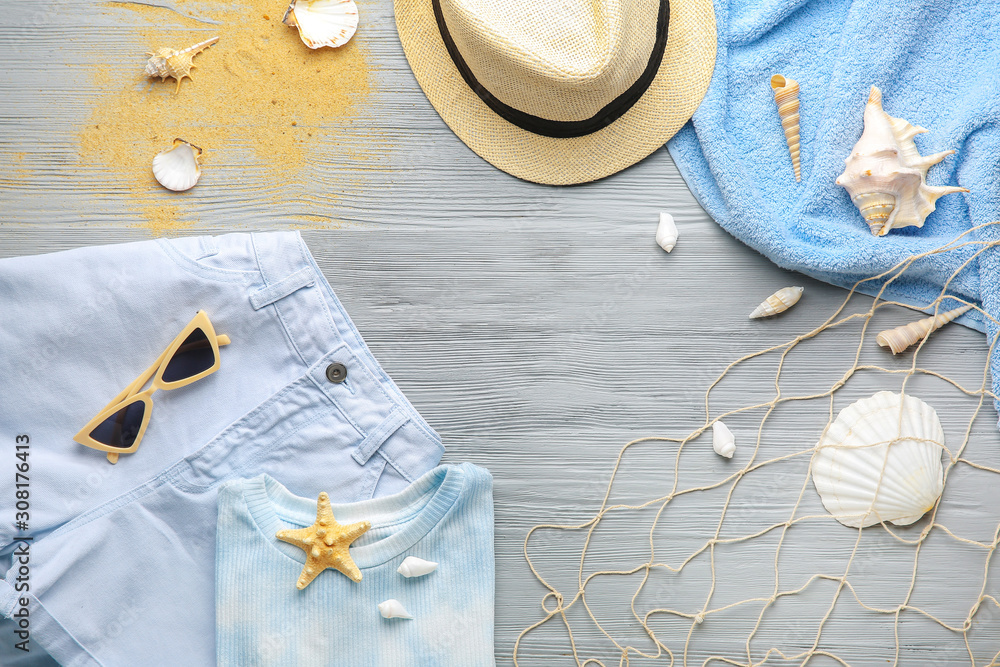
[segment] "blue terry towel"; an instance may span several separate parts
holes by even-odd
[[[1000,2],[987,0],[715,0],[719,42],[716,68],[708,92],[692,119],[667,145],[685,180],[707,212],[728,232],[780,265],[844,287],[887,270],[912,255],[936,249],[972,227],[1000,219]],[[845,190],[834,183],[863,128],[863,113],[871,85],[881,88],[885,112],[930,130],[914,139],[922,155],[955,148],[959,152],[929,169],[928,185],[963,185],[971,192],[945,195],[921,228],[910,227],[875,238]],[[982,247],[976,246],[921,260],[886,290],[884,297],[919,307],[932,303],[953,271]],[[981,303],[985,311],[1000,321],[1000,250],[990,249],[972,262],[949,286],[949,293]],[[802,183],[796,183],[769,81],[774,73],[799,81],[802,164]],[[986,333],[990,342],[997,334],[997,326],[974,311],[958,321]],[[1000,225],[971,232],[972,241],[1000,241]],[[1000,344],[991,359],[993,391],[1000,394]],[[873,295],[882,285],[868,282],[863,290]],[[959,305],[946,299],[941,311]]]

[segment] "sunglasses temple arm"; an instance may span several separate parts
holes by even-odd
[[[122,426],[123,413],[119,413],[114,425],[114,429],[115,433],[114,438],[120,438]],[[115,452],[107,452],[106,455],[108,462],[115,465],[119,459],[119,454]]]
[[[231,342],[230,338],[224,334],[220,334],[216,336],[217,344],[221,347],[230,344]]]

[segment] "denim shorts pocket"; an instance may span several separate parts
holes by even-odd
[[[157,243],[163,252],[182,269],[201,278],[224,282],[250,283],[260,281],[260,274],[255,261],[250,234],[230,234],[220,237],[203,236],[168,239],[158,239]]]

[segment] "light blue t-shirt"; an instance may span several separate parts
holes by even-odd
[[[268,475],[228,482],[220,489],[216,579],[218,666],[282,666],[475,667],[493,664],[494,578],[492,477],[486,470],[469,464],[436,467],[398,494],[355,503],[332,505],[334,517],[340,525],[369,520],[372,528],[353,543],[349,553],[362,572],[362,581],[355,582],[334,569],[323,570],[303,591],[295,587],[307,556],[302,549],[275,538],[279,530],[311,526],[316,521],[317,499],[296,497]],[[408,579],[396,571],[407,555],[439,563],[435,572]],[[383,618],[377,605],[393,598],[414,618]]]

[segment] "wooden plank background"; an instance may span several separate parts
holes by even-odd
[[[147,19],[119,4],[59,0],[49,3],[5,3],[0,24],[0,257],[178,234],[303,227],[306,241],[379,360],[445,440],[447,462],[471,461],[490,469],[496,480],[496,661],[509,666],[518,632],[542,617],[541,588],[522,556],[522,541],[535,523],[580,523],[594,515],[607,489],[618,449],[632,438],[650,435],[682,437],[704,422],[704,392],[730,361],[792,338],[817,326],[840,304],[846,292],[779,269],[723,232],[698,207],[664,149],[612,178],[578,187],[554,188],[517,181],[479,159],[449,132],[416,85],[398,43],[389,0],[361,2],[362,28],[355,39],[372,69],[371,90],[334,141],[317,142],[281,193],[267,187],[259,165],[249,170],[232,157],[215,161],[199,186],[183,196],[173,227],[156,227],[135,200],[177,202],[154,185],[138,195],[113,174],[81,160],[78,136],[103,88],[121,84],[94,76],[101,67],[140,72],[148,45],[136,32]],[[933,536],[922,553],[913,603],[960,626],[982,588],[986,553]],[[912,612],[903,615],[899,634],[900,664],[989,664],[1000,648],[1000,610],[985,603],[976,616],[968,642]],[[892,617],[865,611],[844,591],[825,628],[819,648],[855,665],[891,664],[895,659]],[[803,484],[807,460],[802,458],[746,476],[735,494],[724,536],[786,519]],[[832,522],[809,522],[792,529],[779,561],[782,589],[802,586],[812,574],[842,572],[857,533]],[[701,665],[710,654],[747,661],[746,636],[760,609],[748,606],[712,617],[694,629],[688,655],[682,653],[691,623],[660,619],[653,624],[680,664]],[[875,607],[898,605],[909,581],[913,551],[878,528],[867,529],[851,575],[860,596]],[[828,581],[775,605],[750,649],[756,663],[772,645],[792,655],[810,647],[835,594]],[[963,537],[990,542],[1000,519],[1000,487],[989,474],[961,470],[947,488],[940,520]],[[821,392],[852,365],[860,329],[845,326],[808,342],[789,359],[783,390],[798,393]],[[714,531],[722,497],[716,492],[686,496],[668,507],[653,538],[659,557],[676,566]],[[718,589],[712,606],[771,592],[776,541],[765,537],[717,552]],[[636,566],[648,556],[651,512],[635,511],[611,515],[596,534],[585,571]],[[631,451],[613,488],[613,502],[642,502],[664,494],[673,480],[676,445],[657,442]],[[973,388],[981,383],[986,347],[981,334],[954,326],[934,335],[920,363]],[[728,419],[739,443],[732,462],[714,456],[707,437],[692,442],[681,459],[681,486],[716,482],[748,462],[761,412]],[[767,458],[813,446],[831,407],[822,400],[781,409],[768,423],[761,454]],[[588,604],[617,640],[656,651],[628,610],[636,577],[601,578],[589,591]],[[671,607],[699,612],[712,578],[703,557],[681,574],[654,576],[636,608]],[[582,534],[544,532],[530,549],[544,577],[572,597]],[[742,366],[713,393],[712,414],[771,398],[774,358]],[[976,403],[939,379],[917,378],[907,388],[936,407],[951,445],[959,443]],[[520,665],[575,665],[565,629],[555,620],[525,639],[518,653]],[[619,652],[577,607],[570,615],[581,656],[618,664]],[[780,319],[750,322],[745,315],[773,290],[792,283],[806,286],[803,302]],[[969,457],[997,465],[996,415],[988,405],[973,425]],[[899,389],[900,377],[862,371],[837,396],[833,410],[880,389]],[[653,237],[659,210],[674,213],[681,239],[670,256],[654,245]],[[909,365],[876,347],[869,333],[861,360],[900,370]],[[911,313],[886,309],[877,316],[873,331],[909,320]],[[823,511],[810,483],[802,496],[805,510]],[[630,664],[669,664],[669,657],[645,661],[632,654]],[[899,533],[912,540],[925,523]],[[871,300],[858,297],[855,309],[866,309]],[[985,592],[998,594],[995,574]],[[819,656],[810,665],[838,664]]]

